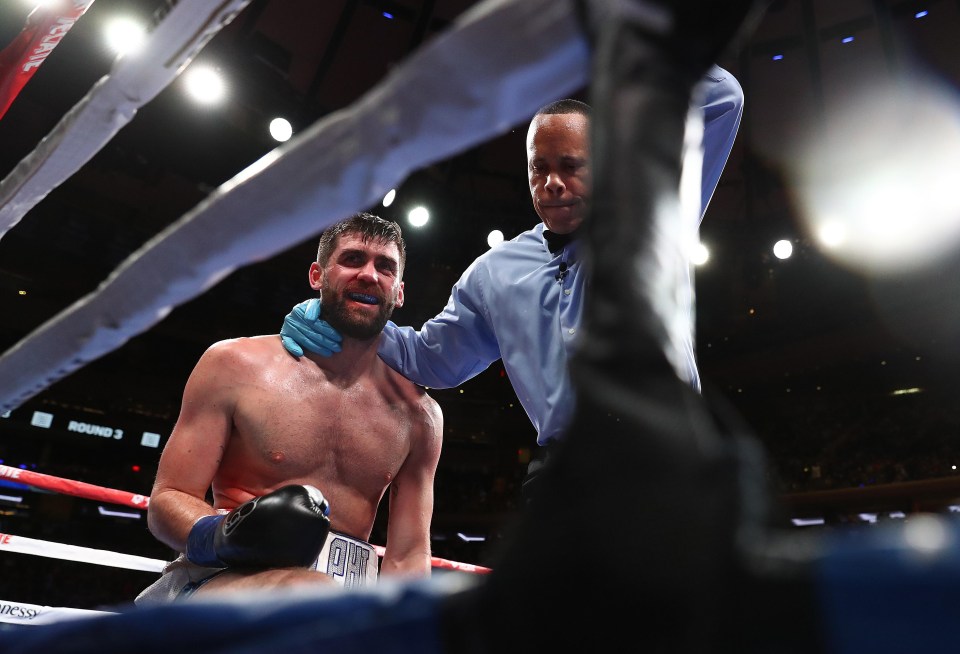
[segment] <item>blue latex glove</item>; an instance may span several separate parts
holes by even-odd
[[[330,356],[341,349],[342,336],[326,322],[319,318],[321,306],[319,298],[314,298],[297,304],[285,318],[280,333],[282,342],[286,350],[296,357],[303,356],[305,350],[324,356]]]

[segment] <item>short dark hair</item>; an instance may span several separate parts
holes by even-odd
[[[542,107],[536,112],[535,116],[544,115],[571,114],[580,114],[590,118],[592,113],[592,107],[587,103],[571,98],[565,98],[546,105]]]
[[[405,245],[400,226],[394,221],[386,220],[368,212],[361,212],[341,221],[327,228],[321,235],[317,253],[317,262],[324,268],[327,264],[330,257],[337,245],[339,237],[344,234],[359,234],[364,241],[375,240],[396,244],[399,252],[400,259],[399,264],[401,274],[404,268],[406,256]]]

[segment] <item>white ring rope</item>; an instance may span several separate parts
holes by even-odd
[[[0,357],[0,411],[11,410],[55,382],[154,325],[179,304],[196,297],[242,265],[264,259],[309,238],[337,220],[372,205],[413,171],[485,141],[529,118],[540,105],[580,90],[589,80],[589,49],[571,2],[554,0],[485,0],[464,13],[451,29],[429,42],[350,107],[326,117],[233,178],[123,262],[100,287],[34,331]]]
[[[7,551],[64,560],[135,570],[160,573],[167,562],[166,561],[110,551],[65,544],[2,533],[0,533],[0,552]]]
[[[135,55],[121,56],[116,61],[112,72],[97,82],[90,92],[65,115],[32,153],[25,157],[0,184],[0,238],[21,220],[25,214],[93,157],[124,126],[132,120],[138,109],[148,102],[173,81],[206,43],[247,5],[250,0],[195,0],[189,3],[179,3],[167,14],[153,31],[143,49]]]

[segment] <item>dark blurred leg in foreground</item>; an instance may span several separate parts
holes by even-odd
[[[766,493],[761,452],[745,430],[681,381],[673,366],[673,319],[692,308],[682,304],[686,259],[679,191],[687,117],[694,85],[705,70],[755,18],[758,2],[717,3],[584,2],[583,16],[596,49],[592,85],[594,202],[587,222],[587,262],[591,267],[591,281],[578,353],[570,366],[578,395],[577,412],[566,439],[544,473],[544,481],[489,579],[464,606],[461,648],[487,652],[614,647],[621,643],[633,652],[687,652],[748,651],[767,638],[760,613],[750,623],[757,630],[744,634],[742,611],[758,611],[742,542],[750,539],[761,552],[768,549]],[[799,606],[813,605],[786,574]],[[799,649],[778,651],[814,651],[799,637]]]

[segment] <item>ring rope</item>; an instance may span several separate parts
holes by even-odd
[[[337,220],[377,202],[412,171],[454,155],[497,136],[530,117],[541,105],[579,90],[589,79],[589,48],[571,3],[548,0],[485,0],[464,12],[451,28],[424,45],[351,106],[323,118],[229,180],[198,205],[127,258],[100,286],[25,337],[0,357],[0,412],[11,410],[55,382],[156,324],[178,305],[201,294],[242,265],[266,259],[316,234]]]
[[[33,487],[91,500],[103,501],[139,509],[146,509],[149,504],[149,496],[104,487],[4,465],[0,465],[0,478],[10,479]],[[431,566],[435,568],[482,574],[492,571],[487,567],[435,557],[431,557]],[[384,555],[385,547],[378,545],[373,545],[379,557]],[[139,559],[151,562],[155,560],[135,557],[130,560]],[[45,555],[35,550],[27,553]],[[35,541],[25,539],[34,543],[46,543],[46,541]],[[64,545],[61,547],[70,548],[75,546]],[[48,543],[51,547],[59,544]],[[110,562],[103,565],[115,565]],[[0,533],[0,538],[7,536]],[[89,550],[93,552],[101,552],[98,550]],[[129,556],[117,554],[121,557]],[[95,563],[99,561],[85,561]]]
[[[0,550],[71,561],[101,565],[126,569],[160,573],[168,562],[158,559],[154,559],[110,551],[84,547],[0,533]]]
[[[107,502],[139,509],[146,509],[149,504],[149,496],[122,491],[27,470],[4,465],[0,465],[0,478],[10,479],[31,486],[81,498]]]

